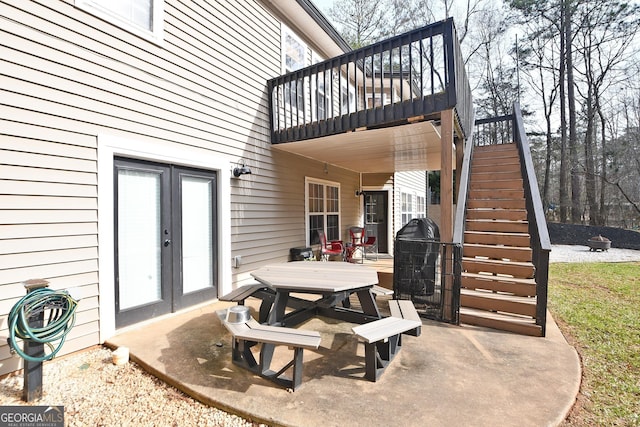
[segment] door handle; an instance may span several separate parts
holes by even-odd
[[[171,240],[170,239],[166,239],[164,242],[164,246],[167,247],[171,244]]]

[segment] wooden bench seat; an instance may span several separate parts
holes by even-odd
[[[365,378],[373,382],[377,381],[391,361],[400,350],[402,345],[402,334],[407,333],[414,335],[420,331],[422,321],[418,318],[413,318],[412,312],[405,303],[395,305],[395,300],[389,302],[394,304],[398,309],[402,307],[407,317],[395,316],[388,317],[351,328],[354,333],[364,340],[365,346]],[[407,301],[413,306],[411,301]]]
[[[370,289],[373,296],[375,298],[378,296],[384,296],[393,295],[394,291],[390,289],[385,288],[378,285],[373,285]],[[351,306],[351,302],[350,304],[349,296],[353,293],[349,293],[345,299],[343,301],[343,307],[348,308]]]
[[[378,285],[374,285],[371,290],[373,294],[377,296],[378,295],[384,296],[393,295],[394,291],[390,289],[388,289]]]
[[[391,316],[404,319],[415,320],[421,324],[417,328],[404,332],[407,334],[415,336],[420,336],[421,332],[421,327],[422,323],[421,319],[414,306],[412,300],[390,300],[389,305]]]
[[[253,283],[245,285],[239,287],[224,295],[219,297],[219,300],[223,301],[227,301],[236,302],[240,305],[244,305],[244,301],[248,298],[252,296],[257,292],[270,290],[267,285],[258,282]]]
[[[263,323],[267,321],[268,315],[275,299],[275,292],[267,286],[259,282],[253,283],[241,286],[226,294],[219,297],[219,301],[227,301],[236,302],[240,305],[245,305],[245,300],[250,297],[254,297],[262,300],[259,311],[259,321]]]
[[[319,332],[291,328],[263,325],[251,318],[245,322],[239,323],[234,323],[227,321],[227,310],[222,310],[217,313],[226,328],[233,335],[232,348],[232,360],[234,364],[241,366],[259,375],[294,391],[300,387],[302,382],[303,360],[303,349],[318,349],[321,339]],[[292,347],[294,352],[293,359],[277,372],[270,369],[273,351],[265,351],[265,345],[283,345]],[[262,344],[259,357],[257,362],[251,348],[257,343]],[[284,375],[288,368],[292,368],[292,374],[290,378]]]

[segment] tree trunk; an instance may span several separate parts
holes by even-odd
[[[601,154],[600,161],[601,165],[600,178],[600,196],[599,219],[598,223],[601,225],[606,225],[607,211],[605,200],[605,192],[607,177],[607,171],[606,162],[607,155],[606,132],[605,125],[606,127],[606,121],[599,102],[597,102],[597,109],[600,120],[601,128]]]
[[[589,225],[597,225],[599,213],[596,198],[595,161],[593,151],[594,129],[594,123],[595,115],[593,103],[593,90],[591,82],[588,83],[586,104],[587,112],[587,119],[584,143],[585,169],[585,180],[586,198],[589,211]]]
[[[560,107],[560,129],[561,133],[560,162],[559,192],[560,206],[560,222],[565,223],[569,221],[569,208],[570,204],[569,195],[569,174],[567,146],[568,146],[567,135],[566,96],[566,47],[566,33],[564,29],[567,5],[565,0],[562,0],[561,13],[560,38],[560,56],[559,79],[560,85],[559,89]]]
[[[571,23],[573,12],[572,0],[565,0],[565,37],[566,59],[567,87],[567,96],[569,116],[569,147],[571,190],[571,222],[577,224],[581,222],[580,183],[577,134],[576,107],[573,62],[573,42],[572,25]]]

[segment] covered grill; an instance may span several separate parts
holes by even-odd
[[[398,299],[411,299],[421,315],[440,320],[442,312],[442,295],[439,277],[440,239],[439,228],[435,222],[427,218],[411,219],[396,235],[394,246],[394,296]]]

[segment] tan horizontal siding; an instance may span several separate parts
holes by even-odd
[[[97,223],[93,222],[78,223],[68,222],[70,223],[48,224],[44,227],[39,224],[2,225],[0,225],[0,235],[4,239],[39,237],[64,236],[75,235],[97,234]],[[6,200],[3,196],[0,200]],[[0,205],[1,210],[3,205]]]
[[[0,210],[0,224],[24,224],[35,223],[39,224],[76,222],[97,222],[97,211],[93,210],[51,210],[47,209],[41,210],[28,210]]]
[[[0,255],[21,253],[36,252],[55,250],[60,250],[70,248],[84,248],[97,246],[97,235],[90,235],[80,236],[76,235],[74,236],[46,237],[15,239],[3,240],[3,244],[0,248]]]
[[[35,195],[44,194],[54,196],[68,196],[91,197],[97,197],[97,187],[94,185],[84,185],[66,184],[46,182],[35,182],[0,180],[0,187],[3,193],[13,195]]]
[[[57,154],[59,149],[59,144],[74,146],[90,149],[95,149],[97,145],[97,139],[95,134],[91,135],[82,134],[68,129],[58,128],[54,128],[51,121],[46,122],[46,127],[40,122],[38,126],[34,126],[27,122],[21,122],[5,119],[6,115],[0,118],[0,133],[3,146],[10,149],[11,145],[22,151],[26,148],[23,139],[29,139],[28,150],[34,150],[34,147],[40,147],[36,153],[53,154]],[[50,148],[47,151],[39,143]],[[4,112],[10,111],[7,107]],[[4,139],[8,139],[7,143]],[[20,138],[15,136],[20,135]],[[12,143],[11,140],[16,141]]]
[[[52,196],[32,195],[6,195],[0,196],[0,210],[5,209],[17,209],[21,210],[32,209],[65,210],[93,210],[97,209],[97,197],[65,197]],[[39,226],[39,231],[44,232],[50,232],[49,230]],[[7,237],[1,231],[0,233],[1,238]],[[0,230],[2,230],[3,225],[0,225]],[[76,225],[72,225],[74,228]]]
[[[0,2],[0,292],[0,318],[23,293],[20,282],[32,278],[47,278],[54,288],[80,287],[84,295],[79,307],[78,320],[62,352],[66,353],[99,343],[99,308],[97,226],[97,135],[109,135],[158,145],[159,149],[202,148],[232,162],[245,162],[254,173],[224,184],[231,188],[231,210],[220,214],[231,216],[231,248],[220,249],[243,257],[242,267],[233,274],[247,273],[262,263],[287,259],[289,248],[305,243],[304,178],[308,176],[341,183],[343,239],[346,228],[359,220],[359,199],[354,197],[359,175],[332,167],[326,175],[321,163],[271,150],[267,80],[281,74],[280,21],[258,0],[192,2],[180,0],[165,0],[164,42],[158,46],[74,6],[74,0],[59,1]],[[18,365],[0,341],[0,375]]]
[[[97,272],[97,259],[84,259],[86,260],[68,261],[55,264],[32,265],[24,267],[17,267],[1,271],[0,278],[2,282],[0,284],[21,282],[33,278],[47,278],[84,273],[92,273]]]
[[[3,269],[50,265],[60,263],[66,263],[76,261],[81,261],[91,259],[97,259],[97,247],[91,248],[78,248],[58,250],[46,251],[34,253],[27,253],[7,254],[0,257],[0,271]]]
[[[95,172],[91,173],[68,170],[60,170],[18,166],[0,165],[0,179],[4,180],[35,181],[57,183],[69,183],[94,186],[97,184]]]
[[[3,128],[5,135],[0,141],[0,149],[23,153],[50,156],[59,156],[65,158],[85,161],[89,158],[95,157],[95,147],[84,147],[66,143],[63,141],[45,141],[29,137],[16,137],[15,134],[9,134],[9,128]],[[95,162],[88,162],[85,164],[77,164],[76,169],[88,172],[96,172]],[[10,153],[3,152],[2,159]],[[65,133],[65,138],[71,137],[69,133]],[[40,158],[43,156],[38,156],[35,158]],[[27,129],[21,129],[22,132]],[[3,163],[8,163],[4,160]]]
[[[86,300],[80,300],[76,309],[76,321],[74,327],[74,330],[77,326],[91,324],[99,317],[98,309],[92,301],[88,300],[86,301],[87,307],[84,306]],[[0,331],[3,336],[9,336],[8,324],[4,322]],[[12,302],[10,309],[20,300],[17,299]],[[0,348],[7,344],[4,340],[0,344]],[[72,337],[71,333],[68,337]],[[0,350],[0,354],[4,351]]]
[[[61,21],[51,22],[22,13],[19,18],[22,25],[9,26],[8,31],[22,35],[25,31],[24,25],[36,25],[43,31],[39,33],[28,32],[34,44],[49,46],[55,50],[49,51],[40,46],[40,56],[54,55],[58,57],[62,55],[68,56],[61,64],[77,70],[90,70],[98,66],[118,73],[114,78],[118,85],[112,85],[113,90],[134,86],[138,92],[145,82],[151,84],[151,88],[129,100],[134,104],[145,95],[149,95],[154,102],[145,102],[145,108],[152,108],[158,104],[158,98],[162,98],[174,91],[179,91],[175,100],[167,99],[171,106],[179,105],[186,100],[205,98],[206,105],[219,105],[218,114],[224,121],[225,110],[223,106],[225,101],[232,100],[236,106],[248,102],[250,98],[248,93],[228,92],[230,87],[225,80],[217,81],[205,80],[191,69],[178,66],[173,60],[159,61],[156,56],[150,56],[148,52],[140,51],[139,58],[131,58],[130,53],[117,50],[108,45],[118,46],[113,39],[113,34],[104,34],[101,40],[90,39],[83,34],[86,29],[82,23]],[[253,94],[264,101],[264,114],[267,112],[267,101],[263,94],[265,88],[261,88]],[[68,40],[63,37],[52,39],[45,32],[57,31],[61,36],[67,34]],[[95,99],[91,94],[92,86],[86,85],[87,99]],[[64,32],[59,25],[63,23],[71,28]],[[187,117],[197,112],[198,108],[190,107],[191,112]],[[246,113],[255,115],[255,105]],[[212,67],[209,71],[208,78],[217,69]],[[164,50],[158,56],[166,58],[166,50]],[[34,74],[41,68],[32,65]],[[127,75],[133,79],[127,87]],[[98,48],[95,43],[106,43]],[[87,50],[93,51],[93,55],[87,55]],[[83,92],[71,91],[71,98],[74,94]],[[65,84],[74,85],[73,80]],[[114,108],[122,104],[113,103]],[[246,88],[242,84],[236,88]],[[242,129],[230,129],[234,131],[242,131]],[[214,87],[217,93],[210,92]],[[129,107],[135,110],[139,110],[134,106]],[[59,74],[64,79],[66,74]],[[162,67],[157,67],[160,62]]]

